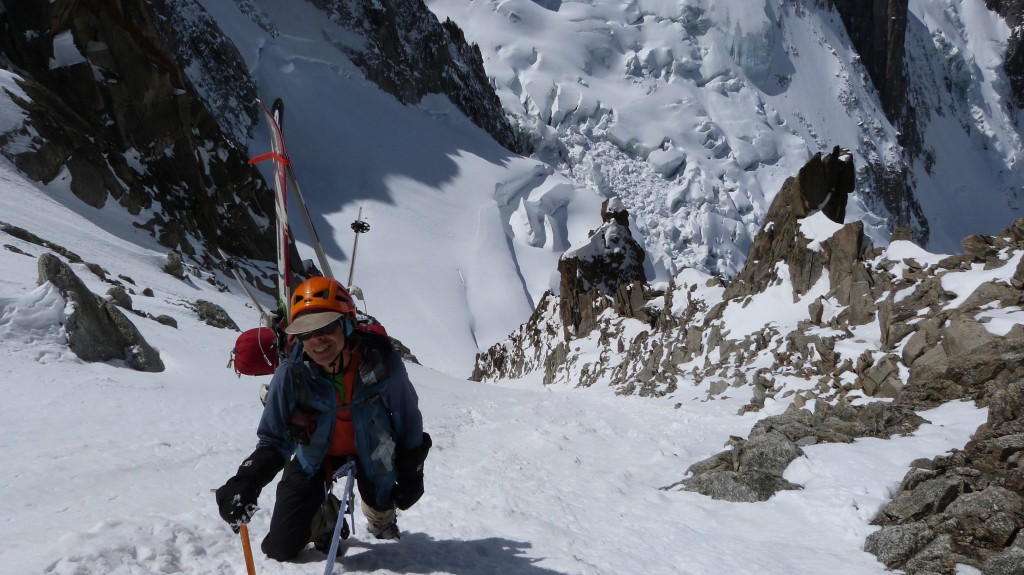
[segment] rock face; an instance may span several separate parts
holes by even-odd
[[[272,232],[253,220],[272,213],[271,195],[257,171],[246,164],[246,150],[213,119],[171,51],[164,33],[172,31],[162,16],[172,10],[172,2],[132,0],[114,2],[61,0],[54,2],[12,4],[0,12],[0,52],[6,67],[17,73],[24,96],[14,98],[28,115],[22,128],[0,135],[0,151],[32,179],[51,183],[66,167],[71,190],[85,203],[98,208],[113,200],[135,216],[158,205],[160,209],[142,224],[164,245],[189,256],[196,256],[189,234],[202,239],[210,251],[218,246],[237,254],[264,259],[273,251]],[[249,77],[244,66],[231,45],[221,44],[216,50],[231,78]],[[242,81],[241,94],[251,97],[253,84]],[[194,45],[203,43],[200,35],[190,39]],[[216,38],[216,26],[206,21]]]
[[[66,319],[65,328],[70,349],[84,361],[106,361],[113,360],[124,361],[125,365],[139,371],[160,372],[165,369],[158,352],[146,341],[138,330],[118,308],[116,304],[92,293],[71,269],[53,254],[45,254],[39,258],[39,284],[49,281],[59,289],[63,297],[73,306],[74,310]]]
[[[1024,442],[1024,369],[1024,326],[990,326],[991,310],[1014,310],[1024,305],[1024,218],[997,236],[965,237],[963,255],[931,255],[908,241],[906,230],[898,230],[886,251],[866,243],[860,221],[841,224],[849,180],[844,151],[836,149],[831,155],[813,158],[777,195],[745,267],[732,285],[693,270],[682,270],[664,289],[633,281],[629,307],[618,305],[620,295],[591,289],[586,325],[561,308],[581,300],[546,295],[530,319],[505,341],[478,356],[474,379],[514,378],[542,370],[545,384],[608,385],[619,393],[652,396],[687,393],[712,401],[724,395],[750,397],[741,411],[758,411],[769,401],[790,403],[786,413],[760,421],[748,438],[734,438],[728,450],[692,466],[685,478],[670,486],[737,501],[762,501],[781,489],[799,489],[782,476],[803,445],[909,433],[924,421],[914,412],[950,401],[969,400],[989,408],[989,420],[963,450],[915,463],[893,501],[876,519],[882,527],[867,545],[886,564],[912,574],[953,573],[949,559],[994,573],[1020,573],[1006,569],[1022,556],[1021,532],[1024,527]],[[956,288],[960,272],[987,270],[991,279]],[[752,324],[749,317],[763,317],[764,325]],[[587,286],[602,282],[589,276]]]
[[[421,0],[313,0],[329,16],[367,39],[366,45],[357,48],[345,45],[339,46],[364,72],[369,79],[404,103],[416,103],[428,93],[445,94],[470,119],[508,149],[518,152],[525,151],[513,131],[484,71],[483,58],[477,46],[468,44],[461,29],[451,19],[441,23]]]
[[[955,352],[952,361],[937,362],[946,366],[941,372],[945,385],[936,385],[933,379],[925,383],[913,373],[906,392],[899,400],[910,403],[915,401],[938,402],[946,398],[968,397],[989,406],[989,417],[965,448],[930,460],[919,460],[906,475],[892,501],[879,512],[873,522],[883,527],[868,538],[866,550],[878,556],[889,568],[902,569],[910,573],[954,573],[956,563],[964,563],[983,568],[983,573],[1018,573],[1024,570],[1019,534],[1024,527],[1024,390],[1024,332],[1018,331],[1002,337],[960,340],[954,332],[945,333],[946,347],[968,343]],[[1000,570],[1000,565],[1016,565],[1015,570]],[[929,394],[922,394],[919,387],[927,387]],[[928,369],[929,377],[941,370]]]
[[[194,0],[145,0],[153,15],[152,21],[186,79],[196,88],[197,96],[225,134],[235,142],[244,143],[249,139],[252,127],[256,124],[259,111],[253,104],[257,96],[256,86],[238,51],[208,14]]]
[[[947,52],[937,67],[942,70],[937,79],[915,71],[930,68],[930,62],[918,60],[908,47],[909,42],[932,42],[931,38],[908,36],[909,0],[886,0],[871,2],[852,0],[818,0],[817,4],[837,11],[866,71],[878,93],[887,118],[901,131],[898,140],[903,149],[901,161],[867,166],[878,203],[895,218],[897,224],[911,226],[923,246],[931,231],[913,191],[921,169],[930,174],[935,161],[935,144],[927,141],[927,127],[936,120],[933,115],[966,117],[971,113],[959,104],[967,99],[963,91],[964,64],[955,49]],[[1003,99],[1019,110],[1024,106],[1024,3],[1020,0],[986,0],[987,7],[1002,16],[1011,30],[1001,72],[1007,77],[1004,86],[998,89],[1004,93]],[[912,165],[919,169],[918,174],[913,174]]]
[[[1024,109],[1024,0],[986,0],[986,5],[1004,18],[1011,31],[1004,62],[1004,70],[1008,77],[1011,88],[1010,92],[1018,109]]]
[[[913,226],[920,244],[926,243],[930,234],[929,225],[915,196],[909,180],[909,167],[918,157],[925,156],[920,130],[926,119],[917,117],[917,111],[908,104],[908,82],[905,45],[909,13],[907,0],[889,0],[867,3],[850,0],[829,0],[829,4],[834,4],[879,96],[886,115],[892,124],[901,128],[899,142],[904,148],[905,158],[900,162],[868,166],[877,200],[895,219],[898,225]]]
[[[889,118],[899,118],[905,103],[904,40],[907,28],[908,0],[886,0],[867,3],[855,0],[828,0],[838,12],[863,63],[881,98],[884,110]]]

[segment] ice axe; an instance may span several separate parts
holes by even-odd
[[[246,566],[248,575],[255,575],[255,570],[249,536],[246,523],[241,523],[239,527],[239,531],[242,543]]]

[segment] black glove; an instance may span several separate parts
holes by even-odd
[[[221,487],[216,490],[216,499],[219,509],[220,516],[231,526],[234,532],[238,532],[241,524],[248,523],[250,519],[257,509],[256,503],[260,492],[251,482],[233,476]]]
[[[399,449],[396,456],[397,481],[392,493],[392,497],[395,504],[400,510],[406,510],[413,506],[424,493],[424,463],[432,443],[430,435],[424,432],[421,445],[411,450]]]
[[[216,491],[216,499],[221,517],[232,526],[233,530],[237,533],[241,524],[247,523],[257,508],[256,504],[261,491],[284,466],[283,457],[273,448],[262,448],[255,451],[241,464],[235,475]]]

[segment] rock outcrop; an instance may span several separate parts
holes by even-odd
[[[604,310],[614,310],[615,314],[650,322],[655,315],[645,308],[651,295],[644,276],[644,250],[632,236],[629,227],[629,214],[617,199],[609,199],[602,204],[602,225],[591,232],[586,243],[566,251],[559,260],[560,290],[558,296],[549,291],[544,294],[527,323],[506,343],[497,345],[477,357],[472,380],[496,377],[514,377],[543,368],[546,384],[555,381],[557,372],[566,369],[562,362],[569,355],[565,344],[573,339],[587,336],[596,329],[604,329],[599,320]],[[581,385],[588,386],[604,375],[599,369],[579,374]],[[607,334],[603,333],[599,337],[605,342]]]
[[[802,487],[783,478],[783,474],[790,462],[805,454],[799,447],[821,443],[851,442],[860,437],[888,438],[892,436],[909,434],[926,421],[909,408],[878,402],[857,406],[843,405],[833,406],[824,402],[816,402],[814,412],[791,405],[783,414],[769,417],[758,422],[750,432],[748,439],[734,438],[729,442],[730,449],[692,465],[687,471],[688,477],[664,489],[680,488],[700,493],[713,498],[739,502],[765,501],[780,490],[800,489]]]
[[[1024,345],[1024,332],[1019,324],[1005,337],[983,337],[985,343],[971,346],[976,339],[961,340],[955,333],[947,333],[936,350],[966,343],[941,370],[943,386],[930,379],[925,385],[913,370],[905,395],[897,400],[906,403],[936,403],[945,399],[970,398],[990,407],[988,419],[964,448],[935,458],[916,461],[905,477],[893,499],[875,516],[874,523],[883,527],[868,537],[866,548],[889,567],[912,573],[954,573],[956,562],[982,567],[982,574],[1019,573],[1024,567],[1020,546],[1024,520]],[[999,565],[1016,565],[1016,570],[1001,571]]]
[[[842,246],[833,257],[823,251],[808,249],[810,240],[799,233],[799,221],[818,211],[840,226],[844,223],[847,201],[854,188],[855,173],[851,156],[844,150],[837,148],[827,156],[815,155],[799,172],[796,177],[787,179],[769,208],[762,228],[750,250],[747,263],[723,294],[725,300],[763,292],[770,285],[778,281],[777,265],[785,263],[791,270],[795,296],[804,295],[818,279],[825,268],[846,271],[849,262],[856,262],[864,243],[862,230],[851,228],[848,245]]]
[[[164,370],[164,365],[157,350],[148,343],[138,330],[118,308],[116,304],[92,293],[75,273],[54,254],[43,254],[39,259],[39,285],[50,281],[73,308],[67,317],[64,325],[70,349],[83,361],[123,361],[126,366],[140,371],[159,372]]]
[[[588,334],[596,325],[596,318],[604,308],[608,296],[617,312],[634,317],[643,304],[642,290],[645,282],[644,267],[645,251],[632,236],[629,227],[629,214],[615,197],[602,203],[602,226],[590,232],[588,243],[568,249],[559,260],[558,269],[560,275],[559,302],[567,338]]]

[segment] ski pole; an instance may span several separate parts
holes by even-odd
[[[240,526],[240,533],[246,565],[248,575],[255,575],[255,570],[250,543],[247,527],[247,524],[243,523]]]
[[[290,162],[287,166],[287,173],[301,208],[301,213],[308,232],[312,240],[314,250],[325,277],[334,277],[328,261],[317,233],[311,219],[308,208],[303,196]]]
[[[254,305],[262,317],[266,317],[268,315],[247,285],[238,270],[235,260],[220,248],[218,248],[219,254],[224,261],[226,266]]]
[[[358,239],[360,234],[368,232],[370,227],[368,223],[362,220],[362,208],[360,207],[356,222],[351,223],[351,227],[355,234],[352,251],[352,256],[348,278],[347,287],[351,288],[353,279],[356,256],[356,252],[358,244]]]
[[[342,495],[339,517],[336,523],[332,541],[324,571],[324,575],[332,575],[338,551],[339,543],[346,510],[349,510],[353,523],[354,529],[354,504],[352,503],[353,487],[356,469],[356,464],[354,460],[350,460],[341,467],[337,471],[331,479],[335,481],[344,475],[348,475]]]

